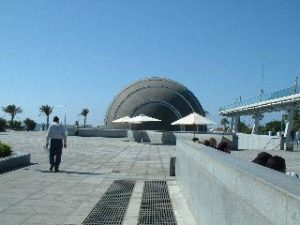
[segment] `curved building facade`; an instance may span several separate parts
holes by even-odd
[[[141,124],[131,124],[132,129],[155,130],[193,130],[196,128],[189,126],[172,126],[171,123],[193,112],[196,112],[204,116],[204,111],[200,103],[193,93],[185,87],[177,82],[164,78],[154,77],[140,80],[128,86],[124,89],[115,97],[107,110],[104,123],[108,128],[126,128],[126,124],[117,124],[110,122],[116,119],[126,116],[133,117],[142,114],[162,120],[161,122],[148,122]],[[205,130],[206,126],[199,126],[197,130]]]

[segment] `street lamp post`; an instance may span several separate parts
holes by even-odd
[[[55,107],[61,108],[65,108],[63,109],[64,117],[64,126],[66,130],[67,133],[67,128],[66,113],[66,109],[67,105],[65,104],[63,105],[55,105]]]
[[[64,115],[64,125],[66,128],[66,112]]]
[[[77,115],[78,127],[79,125],[79,118],[80,114],[77,114]]]

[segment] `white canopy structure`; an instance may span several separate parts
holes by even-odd
[[[127,116],[120,118],[112,121],[112,123],[122,123],[129,124],[127,129],[131,130],[130,129],[130,124],[132,123],[136,124],[140,124],[142,122],[135,122],[131,120],[132,118],[128,116]]]
[[[145,114],[141,114],[137,116],[130,119],[131,122],[136,123],[152,122],[158,122],[162,120],[158,119],[144,115]],[[143,144],[143,136],[141,136],[141,141]]]
[[[215,125],[216,123],[207,118],[202,116],[197,113],[194,112],[190,114],[170,124],[173,125]]]
[[[126,116],[121,118],[111,121],[113,122],[111,123],[129,123],[131,118],[132,117]]]
[[[138,122],[136,123],[151,122],[158,122],[162,120],[158,119],[144,115],[145,114],[142,114],[131,118],[130,121],[130,122],[134,123]]]
[[[173,125],[194,125],[196,130],[196,125],[215,125],[216,123],[210,120],[205,117],[202,116],[197,113],[194,112],[178,120],[170,124]],[[194,131],[194,139],[195,137],[195,129]]]

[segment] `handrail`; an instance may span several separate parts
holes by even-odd
[[[252,104],[260,102],[274,99],[291,95],[299,93],[299,89],[294,87],[296,86],[292,86],[281,90],[268,93],[264,94],[262,94],[258,96],[241,101],[237,101],[234,103],[220,108],[219,111],[223,111],[234,108],[240,107],[246,105]]]
[[[268,145],[272,142],[270,141],[273,141],[278,138],[270,138],[270,139],[265,145],[263,148],[263,150],[266,150]],[[273,150],[277,149],[280,145],[279,143],[278,145],[273,148],[272,150]]]

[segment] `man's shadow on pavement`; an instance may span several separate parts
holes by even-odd
[[[60,170],[59,172],[55,172],[48,170],[35,170],[43,173],[53,173],[60,174],[58,173],[70,174],[85,175],[103,175],[107,173],[98,173],[86,172],[72,171]]]

